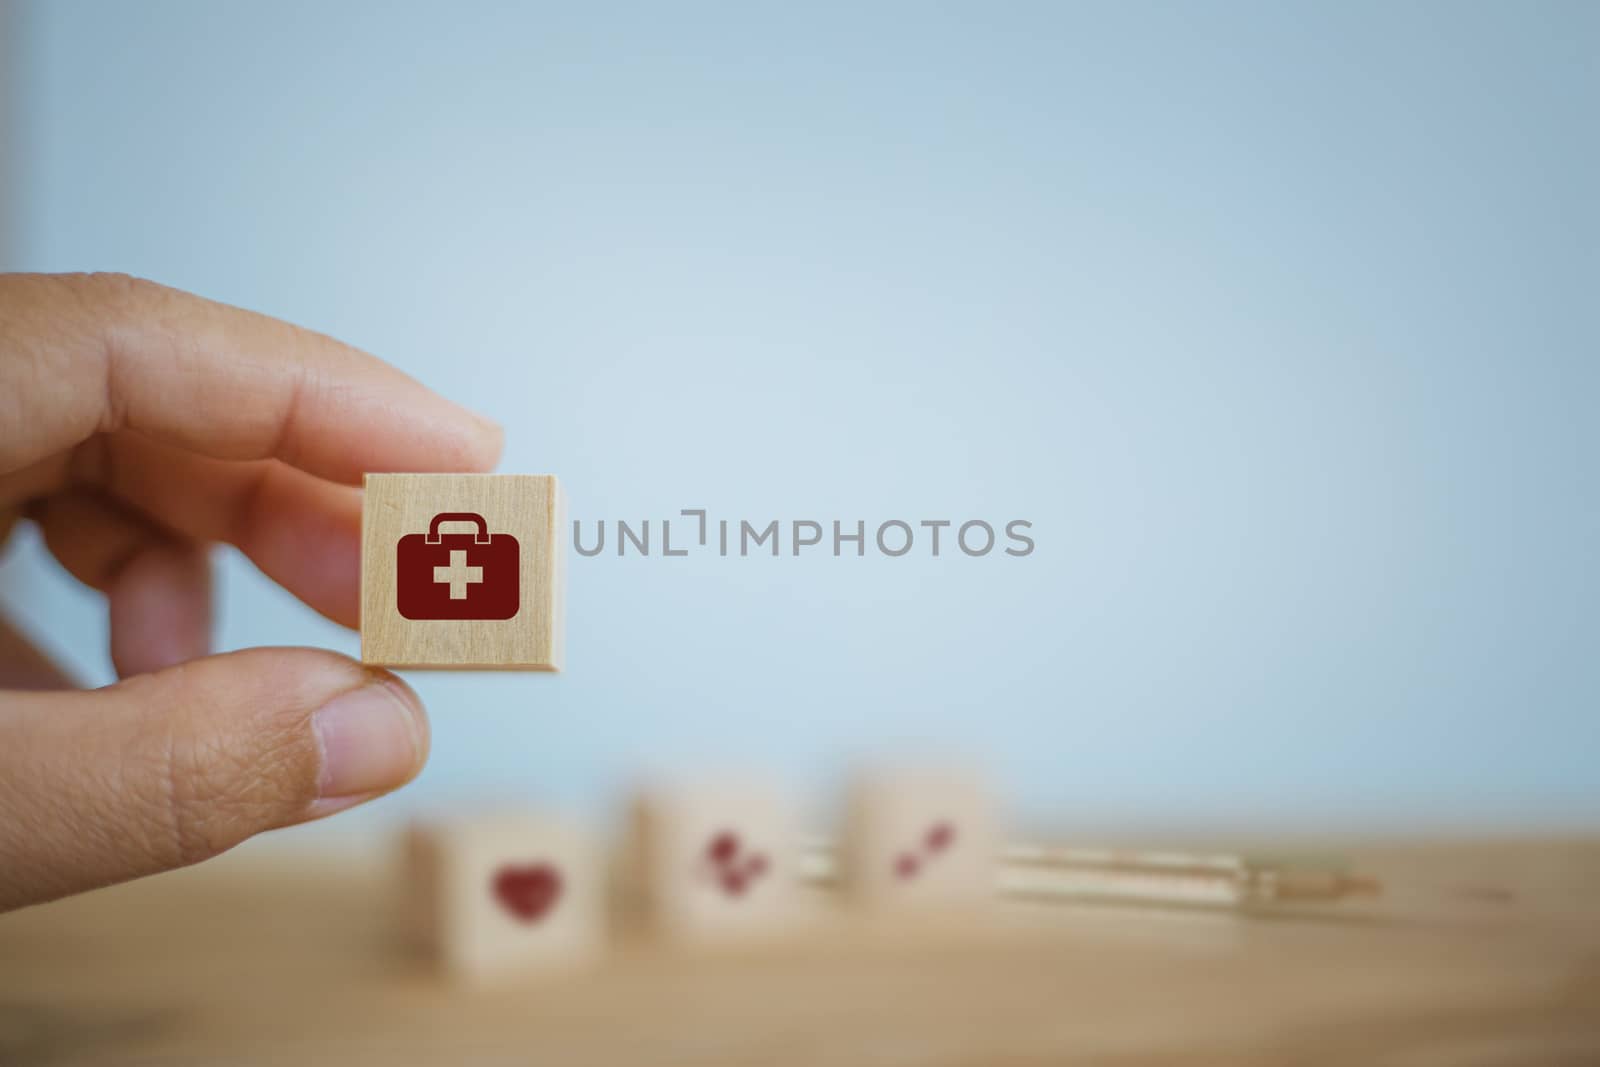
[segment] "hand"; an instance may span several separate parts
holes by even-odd
[[[499,458],[500,430],[368,355],[281,322],[124,276],[0,275],[0,538],[23,515],[36,521],[51,552],[72,575],[107,595],[113,663],[123,681],[92,692],[52,691],[65,681],[0,622],[0,686],[26,686],[0,693],[0,910],[200,861],[261,831],[322,817],[394,789],[415,776],[427,754],[428,724],[416,696],[398,679],[326,651],[262,648],[210,657],[208,542],[226,541],[240,548],[263,572],[319,612],[347,626],[358,623],[360,477],[366,471],[485,471]]]

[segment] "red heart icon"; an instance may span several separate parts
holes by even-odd
[[[493,883],[494,892],[502,906],[523,922],[532,923],[539,921],[551,910],[559,898],[563,887],[560,873],[549,864],[505,865],[496,873]]]

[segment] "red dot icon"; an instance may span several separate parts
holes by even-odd
[[[770,861],[764,852],[745,853],[744,845],[737,834],[729,830],[721,830],[710,838],[704,851],[704,861],[712,881],[725,895],[741,898],[760,879],[770,872]]]
[[[947,820],[938,820],[930,825],[923,833],[917,850],[902,852],[896,855],[892,862],[892,872],[898,880],[907,881],[917,877],[924,869],[926,865],[950,849],[956,839],[956,827]]]
[[[707,849],[707,855],[711,862],[718,866],[724,866],[732,862],[739,850],[739,838],[733,833],[726,830],[715,835],[711,840]]]

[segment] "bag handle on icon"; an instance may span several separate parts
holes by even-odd
[[[448,522],[461,523],[473,523],[476,527],[474,544],[487,544],[491,541],[485,519],[480,515],[475,513],[439,513],[432,519],[425,542],[429,544],[441,544],[440,525]]]

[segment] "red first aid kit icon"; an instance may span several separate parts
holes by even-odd
[[[500,620],[512,618],[519,611],[519,543],[509,534],[490,534],[483,516],[473,513],[439,513],[433,517],[427,534],[407,534],[398,541],[396,552],[396,583],[399,614],[410,620]],[[439,533],[444,523],[471,523],[476,527],[473,533]]]

